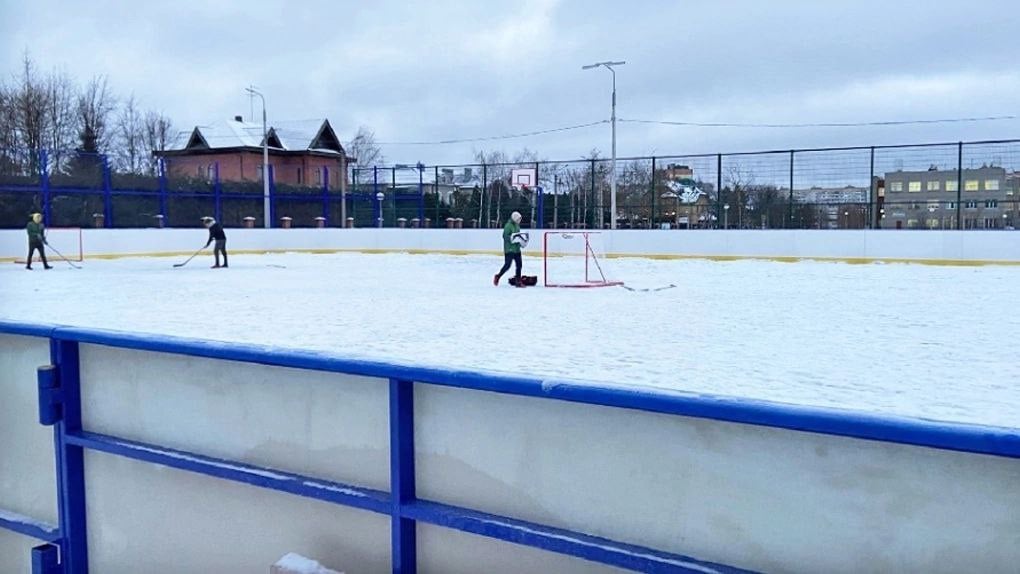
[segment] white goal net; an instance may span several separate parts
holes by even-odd
[[[82,229],[77,227],[73,228],[45,228],[45,236],[47,243],[45,247],[48,260],[52,266],[54,261],[61,261],[61,255],[68,260],[74,262],[80,262],[84,260]],[[24,252],[15,262],[21,264],[27,264],[28,244],[26,237]],[[34,263],[40,263],[41,259],[37,251],[33,256]]]
[[[574,288],[616,286],[624,283],[613,276],[605,254],[604,234],[597,232],[571,231],[550,231],[544,233],[543,244],[544,286],[549,287],[569,287]]]

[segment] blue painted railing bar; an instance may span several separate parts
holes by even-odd
[[[404,507],[405,516],[418,521],[559,553],[642,572],[681,574],[748,574],[750,571],[698,560],[685,556],[667,553],[647,548],[524,521],[439,503],[420,500]]]
[[[0,332],[49,338],[52,366],[39,369],[40,422],[55,425],[60,526],[52,527],[17,515],[0,513],[0,526],[61,544],[59,572],[88,574],[83,452],[88,449],[391,516],[392,571],[413,574],[416,570],[416,522],[422,522],[614,566],[647,572],[736,574],[748,571],[675,554],[471,509],[415,499],[414,396],[415,384],[431,384],[702,418],[1002,456],[1020,459],[1020,430],[930,421],[666,391],[621,389],[573,381],[554,381],[346,359],[314,352],[87,329],[18,324],[0,321]],[[390,493],[339,483],[85,431],[82,427],[80,388],[80,343],[389,379]],[[40,566],[42,574],[53,574],[53,564]]]
[[[66,438],[69,434],[82,431],[82,417],[81,413],[79,344],[75,341],[53,338],[50,343],[51,362],[58,370],[57,379],[61,392],[61,409],[62,419],[56,423],[55,443],[58,491],[58,506],[63,536],[61,540],[61,556],[65,572],[76,574],[88,574],[88,557],[85,480],[84,475],[84,451],[82,447],[66,443]]]
[[[39,546],[32,549],[32,574],[61,574],[61,566],[59,562],[59,548],[51,544]]]
[[[413,381],[438,385],[615,407],[863,439],[1015,458],[1020,458],[1020,429],[872,414],[856,411],[775,403],[751,399],[656,389],[615,388],[581,381],[536,379],[470,371],[406,366],[389,363],[341,358],[327,353],[264,346],[76,328],[56,328],[53,335],[82,342],[116,347],[295,368]]]
[[[7,510],[0,508],[0,528],[18,533],[45,542],[54,542],[60,540],[61,534],[58,526],[53,525]]]
[[[390,496],[384,492],[273,469],[231,461],[90,432],[81,432],[67,436],[65,440],[69,444],[132,459],[231,481],[284,492],[304,497],[389,515],[391,511]]]
[[[389,384],[390,459],[392,503],[391,514],[391,558],[394,572],[409,574],[417,571],[416,523],[403,514],[404,506],[414,501],[416,496],[415,475],[414,426],[414,382],[406,380],[390,379]]]

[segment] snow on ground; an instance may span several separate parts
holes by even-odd
[[[176,259],[142,258],[86,262],[80,271],[58,261],[56,270],[28,272],[16,265],[0,265],[0,318],[185,336],[330,351],[340,355],[419,364],[672,389],[1013,427],[1020,426],[1020,395],[1012,346],[1020,322],[1013,308],[1020,267],[943,267],[897,264],[874,264],[677,261],[622,259],[607,261],[614,275],[639,288],[676,284],[677,288],[654,292],[631,292],[620,288],[564,289],[492,287],[491,278],[502,259],[480,256],[331,254],[232,256],[230,270],[209,270],[209,257],[198,258],[182,269],[171,268]],[[525,272],[537,273],[540,261],[526,257]]]

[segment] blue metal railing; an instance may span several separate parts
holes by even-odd
[[[88,572],[83,453],[87,449],[391,516],[391,551],[393,572],[415,573],[417,552],[415,524],[422,522],[637,571],[738,573],[746,570],[576,532],[417,498],[415,486],[414,385],[431,384],[702,418],[1020,459],[1020,429],[938,422],[677,392],[606,388],[575,381],[551,381],[447,369],[421,368],[389,363],[346,359],[314,352],[178,338],[0,321],[0,333],[49,338],[53,366],[39,369],[41,422],[56,422],[54,431],[58,476],[59,528],[0,510],[0,527],[60,546],[60,563],[55,566],[53,544],[36,548],[35,574]],[[389,379],[390,492],[386,492],[94,433],[82,428],[78,347],[83,343],[114,347]],[[59,411],[59,418],[44,415]]]

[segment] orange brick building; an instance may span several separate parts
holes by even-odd
[[[261,181],[263,157],[262,124],[244,122],[240,116],[231,120],[206,126],[196,126],[187,139],[170,149],[155,153],[164,159],[168,175],[172,177],[213,180],[218,167],[220,181]],[[357,160],[348,157],[328,119],[303,121],[279,122],[267,128],[268,133],[269,163],[272,168],[275,183],[298,186],[320,187],[327,183],[331,189],[347,191],[347,165]]]

